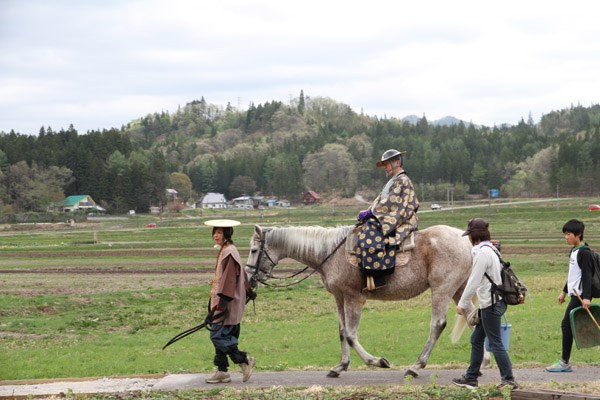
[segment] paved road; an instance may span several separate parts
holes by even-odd
[[[403,371],[399,370],[366,370],[344,372],[339,378],[326,378],[326,371],[257,372],[252,377],[249,382],[242,384],[240,372],[232,372],[232,382],[227,384],[208,385],[203,380],[211,374],[177,374],[160,377],[104,378],[81,380],[55,380],[51,382],[37,383],[22,381],[0,381],[0,398],[9,398],[13,396],[42,395],[57,395],[70,390],[74,393],[111,393],[133,391],[196,389],[219,386],[243,387],[298,386],[309,387],[315,385],[327,386],[344,385],[391,385],[404,384]],[[544,383],[553,380],[559,382],[585,382],[600,381],[600,367],[577,368],[571,373],[548,373],[542,368],[514,369],[516,380],[522,383]],[[433,374],[437,374],[436,383],[444,385],[450,384],[452,378],[460,376],[464,371],[456,369],[425,369],[420,376],[414,379],[413,384],[431,384]],[[487,369],[479,380],[480,384],[498,384],[500,379],[498,369]]]

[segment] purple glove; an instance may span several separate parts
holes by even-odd
[[[357,219],[362,222],[366,221],[367,220],[372,216],[373,216],[371,209],[367,209],[369,210],[362,211],[358,214]]]

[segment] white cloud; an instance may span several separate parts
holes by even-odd
[[[376,0],[371,2],[310,0],[298,3],[270,0],[213,2],[178,0],[80,2],[75,0],[31,1],[3,0],[0,9],[0,130],[36,134],[42,125],[60,129],[73,123],[78,131],[116,127],[152,112],[175,111],[177,106],[204,96],[209,102],[247,106],[249,102],[286,101],[303,89],[306,95],[331,97],[367,114],[400,118],[409,114],[426,115],[430,120],[449,115],[483,124],[515,123],[530,112],[537,120],[542,114],[578,103],[586,105],[600,101],[597,73],[600,66],[600,26],[595,21],[600,5],[591,0],[567,4],[551,1],[538,1],[493,3],[470,0],[458,2],[439,1],[416,2]]]

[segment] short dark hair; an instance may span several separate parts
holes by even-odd
[[[469,233],[472,243],[487,241],[491,240],[491,236],[490,231],[486,229],[487,230],[480,230]]]
[[[213,227],[212,234],[213,236],[217,229],[221,229],[222,230],[225,241],[230,242],[228,243],[234,244],[233,239],[232,241],[233,229],[232,227]]]
[[[564,233],[571,233],[576,236],[581,235],[579,240],[583,240],[585,227],[584,223],[581,221],[576,219],[572,219],[565,223],[562,229],[563,234]]]

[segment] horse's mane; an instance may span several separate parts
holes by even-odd
[[[346,236],[353,226],[342,226],[325,228],[320,226],[294,227],[274,227],[269,233],[268,241],[270,245],[281,247],[289,257],[303,257],[309,254],[322,258],[326,257],[334,251],[335,249]]]

